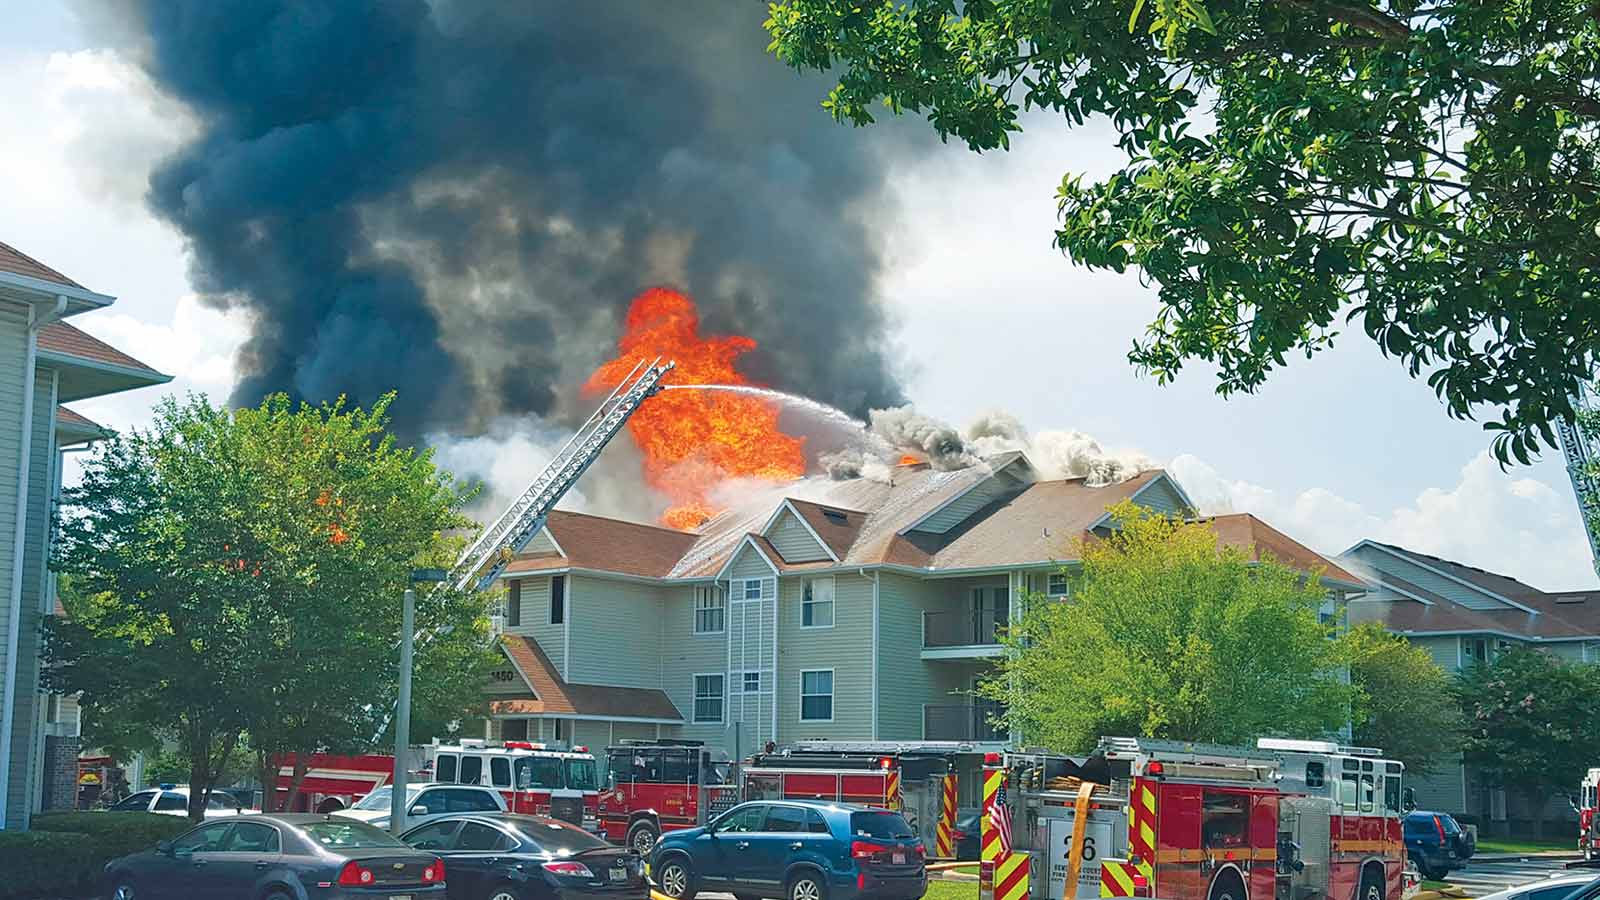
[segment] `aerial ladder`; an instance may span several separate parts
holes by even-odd
[[[659,357],[648,363],[641,359],[510,507],[463,552],[449,578],[457,590],[483,590],[493,583],[503,569],[545,525],[551,511],[644,401],[663,389],[662,379],[676,365]]]
[[[1557,437],[1563,451],[1567,470],[1576,497],[1591,551],[1591,556],[1596,569],[1600,573],[1600,535],[1597,535],[1596,523],[1600,513],[1600,485],[1592,473],[1592,465],[1597,459],[1596,450],[1578,423],[1578,419],[1593,410],[1587,386],[1581,385],[1572,399],[1574,417],[1559,419],[1555,424]]]

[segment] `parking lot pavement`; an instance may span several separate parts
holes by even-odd
[[[1463,889],[1468,897],[1479,897],[1508,888],[1539,880],[1564,871],[1566,859],[1551,859],[1529,858],[1528,859],[1486,862],[1469,861],[1466,868],[1451,872],[1445,880]]]

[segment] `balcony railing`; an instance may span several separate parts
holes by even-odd
[[[924,637],[923,648],[994,645],[999,643],[999,633],[1009,625],[1009,613],[1006,607],[986,607],[956,611],[931,611],[923,613]]]
[[[924,707],[924,740],[935,740],[982,742],[1003,742],[1009,737],[1004,730],[992,723],[991,719],[1004,712],[1002,705],[990,702],[980,702],[971,704],[951,705],[931,705]]]

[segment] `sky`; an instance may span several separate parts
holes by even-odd
[[[977,155],[954,143],[892,170],[890,264],[878,290],[895,323],[892,340],[908,395],[921,411],[960,425],[1000,408],[1034,428],[1084,431],[1109,449],[1140,452],[1168,467],[1203,510],[1251,512],[1318,551],[1335,555],[1363,539],[1386,541],[1507,574],[1549,591],[1598,586],[1592,560],[1559,453],[1549,452],[1534,465],[1502,471],[1488,454],[1489,436],[1475,423],[1449,419],[1431,391],[1355,329],[1314,359],[1294,358],[1257,395],[1218,398],[1211,371],[1196,365],[1161,386],[1128,365],[1126,352],[1157,310],[1156,291],[1131,274],[1090,273],[1052,249],[1056,187],[1065,173],[1104,174],[1119,163],[1108,129],[1068,129],[1056,119],[1034,117],[1007,153]],[[141,199],[149,169],[194,128],[185,111],[155,95],[135,66],[109,48],[93,46],[69,11],[58,4],[35,4],[8,13],[8,28],[0,31],[0,83],[7,85],[8,103],[0,107],[0,238],[98,291],[118,297],[115,307],[73,319],[73,323],[175,378],[168,390],[150,389],[75,404],[77,410],[112,428],[138,427],[165,393],[194,391],[225,399],[246,323],[200,305],[187,282],[183,239],[148,213]],[[512,441],[503,454],[535,452]],[[836,127],[818,110],[817,128]],[[480,439],[474,452],[494,454]]]

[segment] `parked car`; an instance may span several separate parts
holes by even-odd
[[[408,798],[407,825],[420,824],[446,814],[480,812],[504,812],[508,808],[500,791],[487,787],[449,784],[422,783],[406,785]],[[392,799],[392,786],[385,786],[374,790],[347,809],[336,811],[334,815],[366,822],[380,828],[389,828]]]
[[[741,900],[776,897],[785,900],[848,900],[867,895],[895,900],[914,900],[926,893],[927,877],[922,843],[899,812],[814,801],[756,801],[738,805],[706,826],[663,834],[651,851],[652,874],[661,892],[677,900],[690,900],[700,891],[728,891]]]
[[[1462,868],[1467,860],[1461,855],[1467,840],[1460,826],[1453,817],[1445,813],[1415,810],[1403,819],[1403,835],[1407,854],[1423,877],[1429,880],[1440,880],[1453,870]]]
[[[1486,895],[1479,900],[1562,900],[1578,892],[1587,886],[1600,882],[1600,876],[1590,872],[1579,874],[1558,874],[1546,879],[1529,883]]]
[[[417,850],[441,856],[449,872],[448,897],[459,900],[646,900],[650,891],[641,856],[631,850],[614,846],[577,826],[553,818],[502,813],[449,814],[407,831],[401,839]]]
[[[109,807],[109,811],[141,811],[179,816],[187,816],[190,792],[187,787],[164,785],[160,787],[137,792]],[[256,812],[242,807],[235,796],[219,790],[214,790],[209,797],[204,815],[208,818]]]
[[[313,896],[323,900],[407,896],[420,900],[445,897],[445,864],[433,853],[417,851],[377,828],[352,820],[313,814],[269,814],[205,822],[156,848],[117,859],[107,865],[105,877],[111,900],[190,900],[207,897],[241,897],[282,900]]]
[[[978,860],[980,856],[981,842],[981,813],[971,813],[957,818],[954,827],[955,850],[957,859],[964,861]]]

